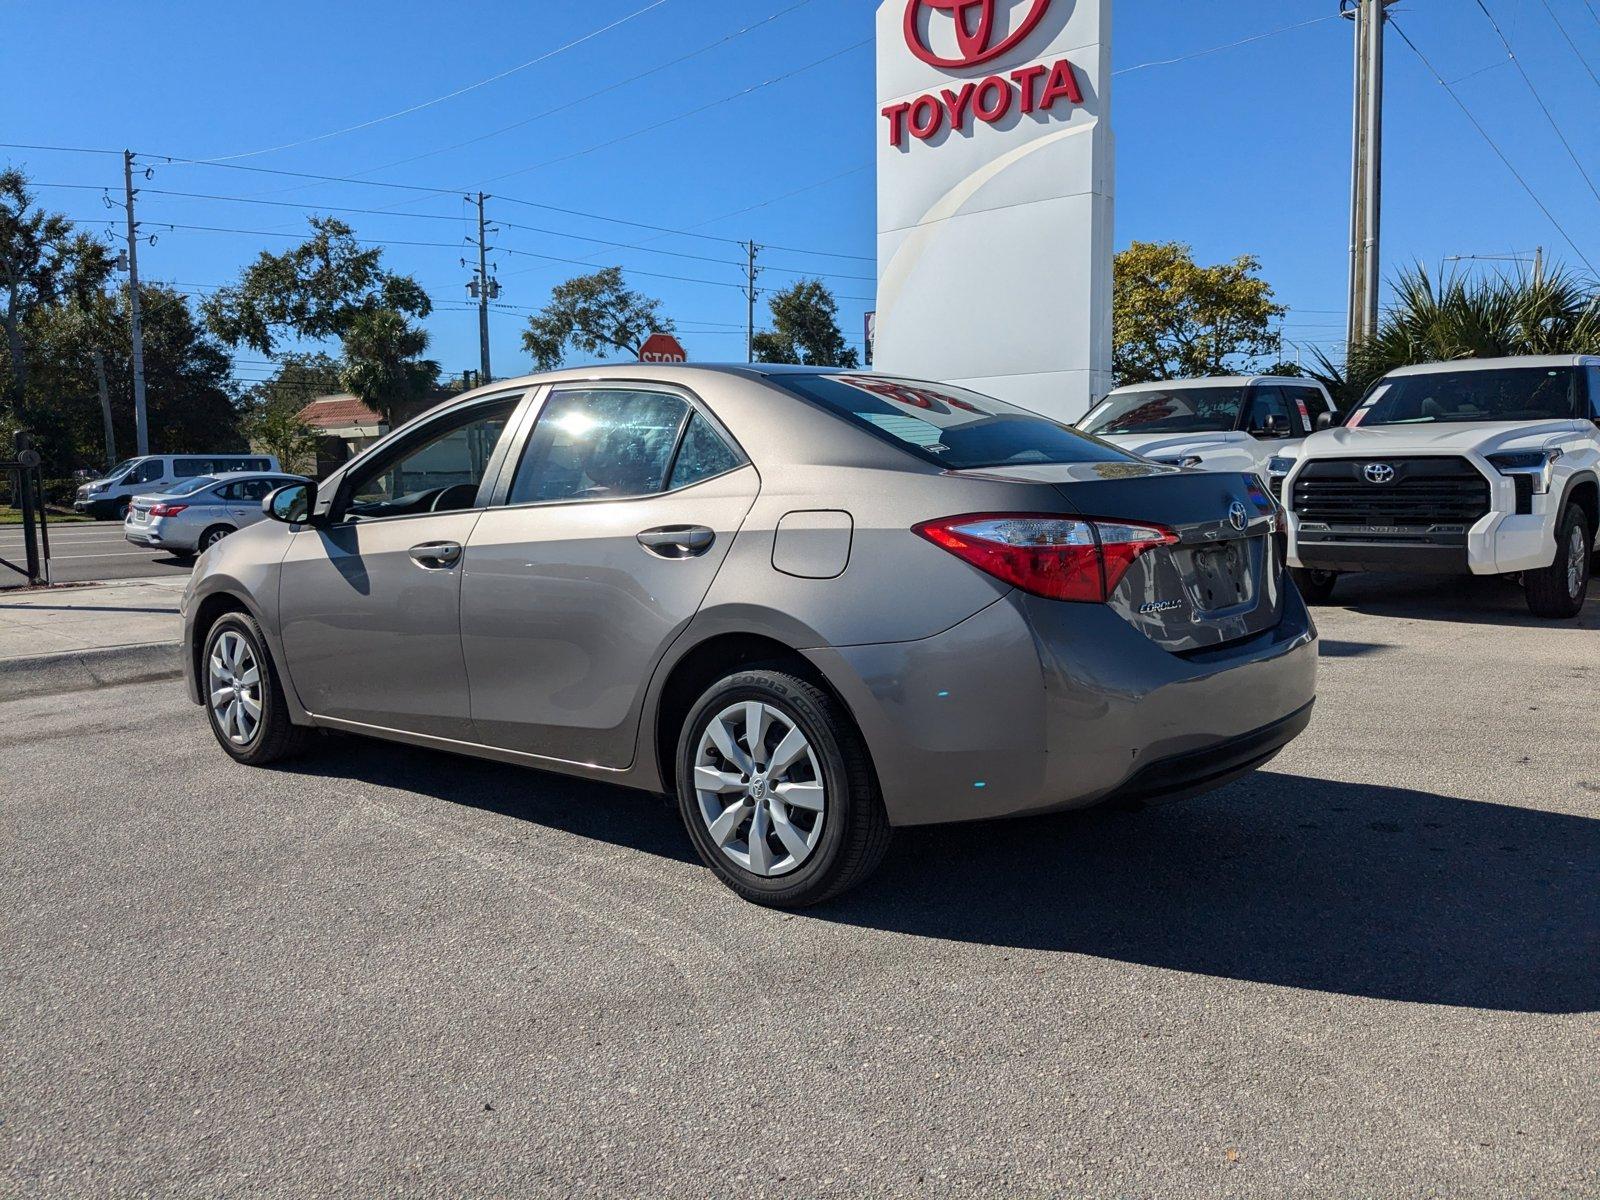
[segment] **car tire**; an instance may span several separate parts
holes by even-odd
[[[215,525],[204,530],[197,541],[195,555],[203,553],[216,543],[235,531],[232,527],[224,525]]]
[[[257,621],[243,612],[224,613],[208,630],[199,669],[202,697],[210,727],[219,744],[237,762],[260,767],[301,754],[311,743],[315,731],[292,723],[279,676]],[[232,690],[232,698],[223,698],[222,692]]]
[[[131,500],[123,500],[116,503],[111,511],[112,515],[112,519],[118,522],[125,522],[131,507]]]
[[[1553,619],[1570,619],[1579,615],[1585,603],[1589,584],[1594,532],[1590,527],[1587,513],[1576,504],[1569,504],[1563,514],[1555,535],[1556,551],[1553,563],[1549,567],[1525,573],[1524,579],[1527,604],[1535,616]]]
[[[1290,568],[1290,574],[1303,599],[1308,604],[1315,605],[1325,604],[1330,600],[1338,578],[1338,572],[1301,568]]]
[[[701,860],[734,892],[753,903],[780,909],[800,908],[824,902],[863,882],[880,865],[892,833],[864,740],[843,706],[814,684],[779,669],[748,669],[720,680],[706,691],[687,717],[678,740],[676,786],[680,815]],[[760,754],[751,757],[752,715],[758,708]],[[701,789],[708,778],[717,781],[714,790]]]

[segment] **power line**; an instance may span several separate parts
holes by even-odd
[[[1529,196],[1591,273],[1595,273],[1595,267],[1583,253],[1572,237],[1467,106],[1392,16],[1389,21],[1397,33],[1451,98]]]
[[[1600,87],[1600,77],[1590,65],[1587,59],[1564,25],[1555,11],[1547,0],[1540,0],[1555,25],[1585,70],[1598,87]],[[1591,8],[1591,14],[1595,11]]]
[[[1175,65],[1270,38],[1335,19],[1340,15],[1336,13],[1325,16],[1314,18],[1217,46],[1197,51],[1174,58],[1143,63],[1112,71],[1113,78],[1154,67]]]
[[[1498,23],[1483,0],[1474,0],[1487,19],[1537,104],[1598,202],[1600,202],[1600,191],[1558,124]]]
[[[219,163],[296,148],[372,127],[431,107],[493,83],[546,61],[636,19],[669,2],[669,0],[653,0],[649,4],[601,27],[516,66],[429,100],[351,126],[276,146],[209,159],[190,160],[197,163]]]

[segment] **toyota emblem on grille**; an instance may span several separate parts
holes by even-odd
[[[1229,522],[1237,530],[1242,532],[1246,529],[1248,522],[1248,511],[1243,503],[1235,499],[1229,507]]]
[[[1372,463],[1366,465],[1363,470],[1364,476],[1368,482],[1379,485],[1392,483],[1396,476],[1396,471],[1392,466],[1386,463]]]

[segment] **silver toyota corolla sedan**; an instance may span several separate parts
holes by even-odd
[[[237,472],[219,476],[201,476],[178,483],[164,493],[134,496],[124,520],[124,539],[135,545],[166,550],[180,557],[196,555],[237,530],[263,520],[262,499],[276,489],[290,483],[303,481],[303,477],[278,473]]]
[[[183,602],[188,687],[224,750],[242,763],[263,764],[304,749],[316,729],[341,730],[675,794],[688,833],[704,862],[744,898],[779,907],[816,903],[861,882],[882,859],[892,827],[1016,815],[1207,791],[1265,763],[1307,725],[1315,693],[1316,630],[1285,572],[1278,509],[1253,475],[1202,473],[1149,463],[1068,427],[958,387],[864,373],[795,368],[628,365],[565,371],[494,385],[441,406],[392,433],[320,485],[297,483],[267,497],[268,520],[228,538],[202,556]]]

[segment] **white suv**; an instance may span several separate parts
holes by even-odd
[[[1270,460],[1295,448],[1305,436],[1334,422],[1335,406],[1325,389],[1313,380],[1293,377],[1235,376],[1135,384],[1113,390],[1077,424],[1082,430],[1153,461],[1203,470],[1265,474]]]
[[[1289,512],[1289,562],[1303,593],[1313,601],[1327,601],[1339,572],[1386,571],[1521,576],[1531,610],[1540,617],[1576,617],[1585,601],[1600,521],[1600,358],[1567,355],[1450,362],[1403,368],[1382,378],[1340,428],[1319,432],[1269,466],[1272,487]]]

